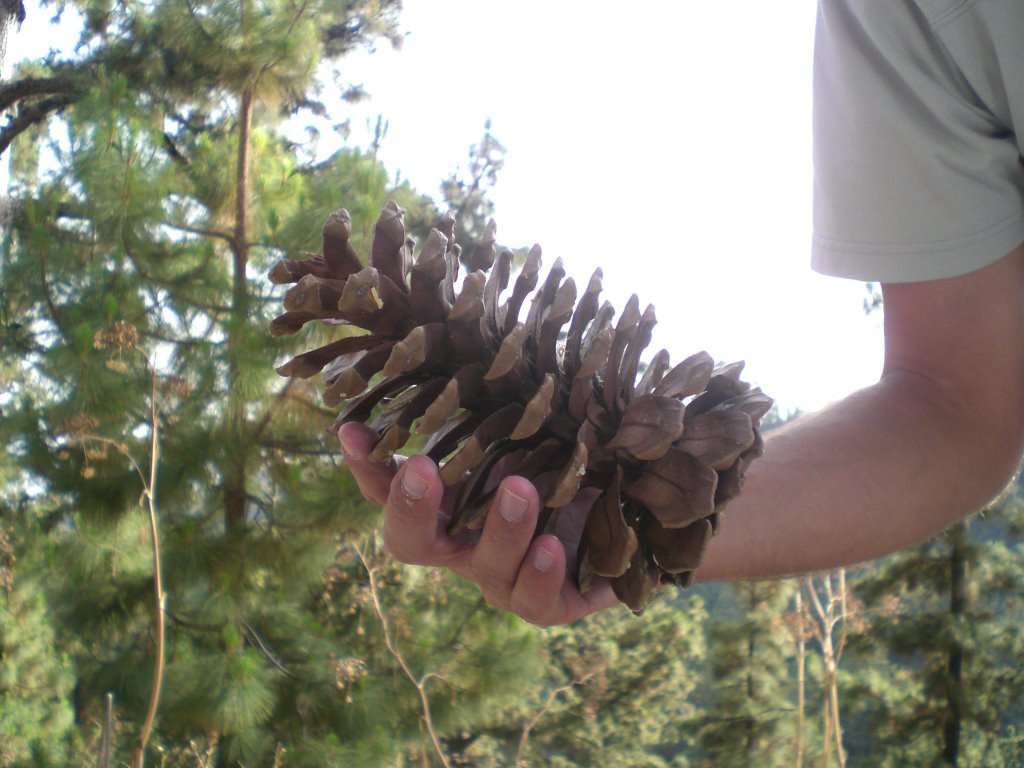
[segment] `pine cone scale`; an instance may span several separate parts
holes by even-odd
[[[381,337],[370,334],[365,335],[345,337],[318,348],[294,357],[287,363],[277,368],[277,373],[285,377],[308,378],[321,372],[327,364],[344,355],[366,350],[378,346],[385,340]]]
[[[643,395],[629,402],[624,411],[616,433],[606,446],[608,450],[623,451],[635,460],[650,461],[661,458],[673,444],[684,434],[684,406],[679,400],[651,395]]]
[[[608,487],[595,502],[587,518],[585,532],[587,546],[585,554],[593,574],[610,578],[619,577],[625,573],[638,548],[638,541],[636,533],[626,522],[623,513],[620,491],[621,471],[619,469]]]
[[[718,474],[698,458],[678,447],[671,447],[663,457],[651,463],[642,476],[628,485],[624,492],[626,496],[651,512],[664,527],[671,528],[684,527],[715,512],[715,493],[718,481]]]

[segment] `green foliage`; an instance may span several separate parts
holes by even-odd
[[[869,712],[871,754],[864,757],[865,766],[921,766],[953,761],[963,765],[1007,765],[1019,763],[1024,752],[1024,743],[1016,726],[1024,709],[1024,679],[1021,662],[1024,645],[1017,629],[1022,619],[1020,595],[1024,586],[1021,504],[1015,498],[966,523],[959,524],[926,544],[887,558],[879,568],[866,572],[857,584],[857,592],[866,604],[870,621],[867,631],[850,646],[869,667],[846,682],[851,707]]]
[[[469,164],[465,175],[453,174],[442,183],[441,190],[446,204],[455,214],[461,230],[466,233],[469,241],[475,243],[480,239],[489,220],[493,214],[494,208],[488,197],[488,192],[496,183],[498,174],[504,165],[505,148],[490,131],[490,120],[484,126],[484,135],[479,143],[470,148],[469,155]]]
[[[16,166],[17,216],[3,247],[3,358],[13,360],[3,428],[12,494],[20,477],[55,501],[45,545],[62,571],[44,584],[61,637],[57,650],[75,660],[75,713],[80,741],[96,738],[107,691],[115,696],[118,759],[124,759],[148,704],[154,663],[152,566],[147,521],[137,505],[153,457],[154,409],[160,433],[156,489],[167,609],[167,655],[154,748],[173,765],[213,760],[219,765],[270,765],[286,753],[288,765],[392,765],[430,752],[422,733],[423,701],[383,639],[384,624],[365,599],[365,569],[339,541],[357,540],[376,525],[378,510],[361,501],[325,428],[333,419],[311,382],[280,380],[273,367],[311,339],[270,338],[266,329],[281,297],[262,275],[276,259],[318,249],[322,220],[336,206],[348,206],[358,226],[354,244],[364,251],[376,213],[389,197],[406,208],[410,233],[421,239],[440,214],[431,200],[404,183],[396,186],[371,154],[346,149],[317,165],[304,165],[302,149],[283,137],[283,120],[300,109],[320,110],[313,75],[326,60],[380,36],[394,40],[394,3],[192,3],[166,0],[150,5],[82,3],[88,55],[41,64],[36,74],[71,78],[70,107],[64,112],[59,141],[23,133],[17,152],[50,152],[57,160],[43,176],[31,162]],[[385,577],[378,595],[404,660],[425,677],[432,721],[444,735],[473,730],[515,700],[529,696],[545,670],[535,636],[524,624],[484,609],[473,587],[389,564],[373,557]],[[490,213],[486,194],[459,199],[467,224]],[[115,346],[97,341],[114,322],[132,330],[133,342]],[[352,594],[340,601],[333,574],[349,574]]]
[[[640,620],[618,609],[596,614],[568,627],[552,628],[539,633],[543,646],[543,679],[522,700],[507,703],[477,726],[452,740],[453,751],[465,764],[485,766],[515,765],[521,759],[532,765],[571,766],[648,766],[660,768],[684,764],[682,754],[690,735],[686,724],[697,713],[689,697],[697,684],[705,650],[701,627],[706,615],[701,600],[692,598],[680,606],[661,599],[651,605]]]
[[[73,710],[70,698],[75,679],[71,661],[57,646],[53,627],[40,583],[30,576],[28,569],[19,567],[8,572],[4,587],[0,592],[0,766],[56,766],[65,764],[72,742]],[[6,541],[0,528],[0,540]]]
[[[410,233],[421,241],[439,213],[429,196],[391,178],[372,153],[348,148],[315,165],[282,131],[286,117],[324,110],[315,76],[356,46],[397,39],[397,0],[314,0],[299,6],[277,0],[127,3],[74,0],[85,21],[79,52],[24,65],[18,76],[49,82],[50,92],[17,101],[41,116],[22,133],[0,126],[0,146],[11,140],[14,217],[0,240],[0,520],[11,558],[0,545],[0,765],[93,764],[106,693],[114,694],[115,763],[124,761],[147,708],[155,659],[153,582],[148,522],[139,505],[158,433],[156,494],[166,596],[167,650],[161,704],[147,759],[169,766],[418,766],[439,764],[428,730],[454,765],[667,766],[791,765],[796,713],[791,583],[727,587],[655,602],[640,620],[613,609],[567,627],[539,630],[486,607],[474,586],[445,573],[399,566],[378,551],[372,535],[380,510],[362,501],[326,428],[334,418],[310,381],[278,379],[273,366],[344,329],[313,329],[300,339],[269,337],[266,328],[281,298],[263,275],[275,260],[316,250],[326,213],[343,204],[354,215],[356,247],[364,253],[376,212],[391,197],[404,207]],[[963,764],[1020,763],[1021,674],[1019,513],[974,524],[957,550],[968,565],[962,611],[949,612],[950,537],[868,570],[858,588],[871,620],[851,641],[856,663],[839,670],[847,751],[863,765],[935,765],[953,702],[958,702]],[[487,128],[465,171],[443,183],[443,202],[455,210],[467,251],[494,212],[489,197],[505,151]],[[809,649],[805,764],[821,755],[821,665]],[[102,334],[115,323],[133,330],[133,343],[102,343]],[[957,688],[948,666],[954,648],[963,659]]]
[[[371,550],[358,557],[353,546],[343,545],[338,551],[334,566],[325,573],[324,592],[315,615],[318,623],[349,639],[343,654],[332,648],[321,690],[304,721],[306,733],[362,732],[390,740],[391,748],[366,765],[393,765],[412,745],[422,750],[423,702],[402,664],[423,684],[428,697],[431,722],[447,741],[456,734],[474,733],[505,711],[509,702],[531,695],[545,669],[538,655],[537,636],[521,620],[486,609],[475,587],[447,573],[404,567]],[[367,566],[375,570],[374,583],[369,582]],[[374,669],[388,672],[374,675]]]
[[[265,328],[280,299],[262,276],[270,262],[318,246],[320,224],[331,209],[347,203],[368,223],[389,196],[399,200],[420,229],[438,216],[429,200],[405,185],[395,188],[373,157],[348,149],[321,166],[307,167],[281,132],[286,115],[315,106],[317,66],[379,36],[395,39],[394,3],[188,3],[166,0],[150,5],[82,3],[88,54],[41,64],[34,73],[70,78],[73,107],[64,112],[61,141],[21,136],[19,153],[50,151],[57,161],[44,177],[33,162],[13,167],[19,198],[13,230],[3,242],[3,358],[11,364],[3,425],[6,492],[18,491],[17,477],[55,501],[54,525],[44,537],[62,574],[43,583],[61,630],[58,651],[75,658],[76,718],[91,739],[107,692],[113,692],[124,752],[147,707],[154,665],[152,568],[148,526],[137,505],[151,462],[154,408],[160,435],[156,487],[167,599],[167,663],[156,741],[171,753],[177,744],[206,743],[221,764],[268,765],[282,744],[295,753],[331,751],[379,750],[388,734],[347,718],[330,660],[350,639],[317,617],[322,574],[334,557],[339,534],[373,526],[377,513],[357,497],[324,428],[332,419],[309,382],[280,380],[272,370],[295,342],[270,338]],[[96,340],[114,322],[131,328],[135,341],[116,347]],[[419,742],[415,713],[406,712],[408,739]],[[391,689],[373,694],[383,709]]]
[[[796,587],[795,582],[780,581],[760,584],[754,583],[729,586],[737,615],[729,616],[724,610],[710,621],[708,628],[709,662],[709,687],[707,709],[694,724],[700,749],[715,766],[788,766],[793,765],[796,721],[795,682],[791,662],[795,646],[792,622],[785,621]]]

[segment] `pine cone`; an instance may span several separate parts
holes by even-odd
[[[581,297],[557,258],[521,320],[521,308],[540,280],[541,249],[533,246],[504,303],[499,302],[511,279],[512,252],[495,253],[495,223],[467,257],[469,272],[456,292],[462,250],[454,242],[454,219],[449,213],[434,228],[414,261],[414,242],[406,236],[402,209],[388,201],[375,224],[369,266],[364,266],[350,242],[351,218],[343,208],[330,214],[323,228],[323,253],[304,260],[282,260],[269,273],[273,283],[296,283],[284,296],[285,313],[271,323],[272,335],[293,334],[311,320],[362,328],[367,334],[347,336],[295,357],[277,370],[281,375],[308,378],[322,370],[327,405],[345,404],[331,429],[350,421],[366,422],[380,437],[370,457],[382,461],[404,446],[413,431],[430,437],[423,452],[441,465],[441,477],[447,485],[459,484],[451,531],[482,527],[495,491],[491,473],[503,458],[502,471],[531,478],[545,503],[536,533],[551,529],[558,513],[583,487],[600,489],[586,520],[577,560],[579,588],[589,590],[595,575],[609,578],[618,599],[639,614],[661,582],[689,585],[727,502],[741,491],[745,469],[764,449],[757,425],[773,401],[739,379],[742,362],[716,368],[707,352],[699,352],[671,368],[667,351],[658,351],[637,381],[641,357],[656,322],[653,306],[641,313],[634,294],[615,324],[612,305],[600,301],[602,274],[597,269]]]

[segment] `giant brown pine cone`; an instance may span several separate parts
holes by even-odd
[[[308,378],[322,370],[327,405],[345,404],[331,430],[348,421],[365,422],[380,436],[371,458],[384,460],[406,443],[412,431],[430,437],[423,452],[442,464],[441,477],[447,485],[459,484],[451,531],[481,527],[494,494],[496,464],[507,457],[499,471],[529,477],[537,486],[545,507],[536,533],[540,534],[583,487],[599,490],[587,517],[577,558],[579,587],[588,590],[595,575],[609,578],[618,598],[639,614],[661,582],[689,585],[726,503],[740,492],[746,467],[764,450],[758,423],[773,401],[739,379],[742,362],[716,367],[707,352],[699,352],[672,367],[665,349],[655,354],[638,381],[639,362],[656,321],[653,306],[641,313],[633,295],[614,324],[611,304],[600,301],[602,273],[596,270],[581,297],[557,258],[522,318],[521,308],[540,280],[541,250],[534,245],[505,302],[499,300],[509,284],[513,254],[507,249],[496,255],[494,222],[467,258],[469,271],[457,292],[461,248],[454,242],[454,218],[447,214],[430,233],[417,258],[405,230],[402,209],[391,201],[384,206],[374,228],[369,265],[365,267],[350,242],[351,216],[343,209],[331,213],[323,227],[323,253],[304,260],[280,260],[269,273],[274,283],[296,283],[284,296],[285,313],[271,322],[272,335],[294,334],[310,320],[365,329],[366,335],[349,335],[293,358],[277,370],[281,375]]]

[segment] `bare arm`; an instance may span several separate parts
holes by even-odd
[[[886,355],[880,382],[770,435],[765,456],[753,463],[744,492],[730,506],[698,575],[702,579],[766,578],[864,561],[923,539],[982,506],[1001,491],[1014,472],[1024,446],[1024,249],[1023,245],[996,264],[967,276],[934,282],[884,286]],[[565,549],[558,539],[547,535],[531,540],[539,506],[535,489],[522,478],[505,478],[497,515],[489,515],[479,541],[449,538],[444,532],[443,491],[435,466],[426,457],[413,457],[403,468],[366,461],[372,438],[364,426],[349,423],[340,432],[348,461],[366,497],[385,505],[384,539],[394,555],[406,562],[447,567],[479,584],[488,602],[539,624],[564,623],[615,603],[607,584],[582,596],[565,575]]]
[[[1024,439],[1024,246],[993,265],[963,277],[931,282],[883,285],[886,350],[881,381],[818,413],[800,419],[769,437],[765,456],[753,464],[743,494],[729,507],[720,535],[712,541],[706,563],[697,574],[703,579],[770,577],[861,562],[918,542],[982,507],[1004,488],[1019,463]]]

